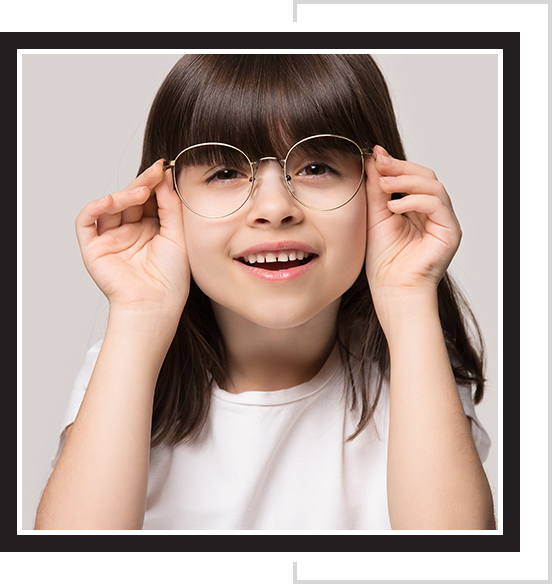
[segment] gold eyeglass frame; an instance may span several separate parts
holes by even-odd
[[[333,134],[318,134],[303,139],[294,144],[287,152],[285,159],[279,159],[276,157],[263,157],[253,163],[245,152],[234,146],[229,144],[218,142],[209,142],[197,144],[188,147],[183,150],[172,160],[163,162],[163,170],[171,169],[174,189],[183,204],[191,211],[195,214],[202,217],[212,219],[225,218],[239,211],[249,200],[255,184],[255,179],[261,162],[269,160],[274,160],[279,163],[283,171],[283,181],[292,197],[303,206],[312,210],[321,211],[332,211],[340,208],[346,205],[355,197],[359,190],[364,179],[365,163],[364,156],[373,154],[373,150],[369,148],[362,148],[354,141],[346,137]],[[326,137],[343,139],[353,144],[358,148],[362,165],[360,182],[351,197],[343,203],[334,207],[327,209],[318,208],[307,204],[302,201],[296,196],[291,183],[291,178],[287,173],[287,165],[288,159],[292,151],[303,142],[317,138],[324,138]],[[176,162],[181,155],[191,150],[203,146],[223,146],[232,148],[242,154],[248,162],[251,168],[250,187],[246,197],[242,204],[234,210],[228,213],[221,215],[205,215],[198,212],[189,206],[180,193],[177,185],[176,168]]]

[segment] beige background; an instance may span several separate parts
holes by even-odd
[[[139,162],[144,123],[154,94],[179,55],[23,55],[23,155],[23,283],[22,466],[22,529],[32,529],[36,507],[50,472],[50,459],[56,448],[59,429],[71,387],[88,347],[102,337],[107,315],[107,303],[83,267],[74,232],[74,218],[87,202],[124,187],[135,175]],[[377,59],[386,74],[398,115],[408,158],[435,171],[451,196],[464,233],[463,242],[450,270],[468,297],[483,330],[488,350],[488,387],[485,401],[476,409],[494,444],[486,468],[497,500],[499,447],[498,410],[501,401],[498,374],[499,345],[498,340],[498,58],[494,55],[378,55]]]

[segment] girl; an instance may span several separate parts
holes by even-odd
[[[148,116],[140,174],[126,189],[87,204],[76,220],[77,235],[87,269],[110,303],[105,339],[90,350],[73,393],[54,469],[37,511],[36,529],[494,529],[493,502],[481,461],[486,457],[490,443],[472,407],[482,399],[484,386],[481,343],[473,345],[464,316],[472,317],[446,272],[460,242],[461,232],[447,192],[431,170],[406,161],[386,83],[372,58],[365,55],[200,55],[181,58],[162,84]]]

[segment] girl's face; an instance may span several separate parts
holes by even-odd
[[[248,201],[239,211],[225,218],[211,219],[198,216],[183,206],[184,228],[191,272],[198,286],[216,305],[217,311],[228,311],[262,327],[281,329],[299,326],[337,306],[341,296],[355,281],[363,267],[366,247],[366,196],[364,183],[354,198],[347,205],[332,211],[316,211],[305,207],[293,198],[282,181],[282,170],[276,161],[264,161],[259,169],[254,189]]]

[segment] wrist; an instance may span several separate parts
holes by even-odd
[[[441,328],[439,316],[437,288],[428,287],[423,289],[419,288],[393,289],[380,290],[377,295],[373,295],[374,305],[379,321],[390,345],[397,338],[404,337],[407,331],[414,332],[428,326]]]
[[[174,337],[182,312],[180,311],[157,305],[121,306],[114,304],[110,304],[106,335],[109,333],[133,338],[135,342],[145,342],[149,344],[152,350],[158,349],[164,356]]]
[[[125,303],[114,302],[109,300],[109,315],[124,318],[130,321],[142,322],[150,324],[158,321],[179,320],[185,305],[175,304],[153,301],[144,301]]]

